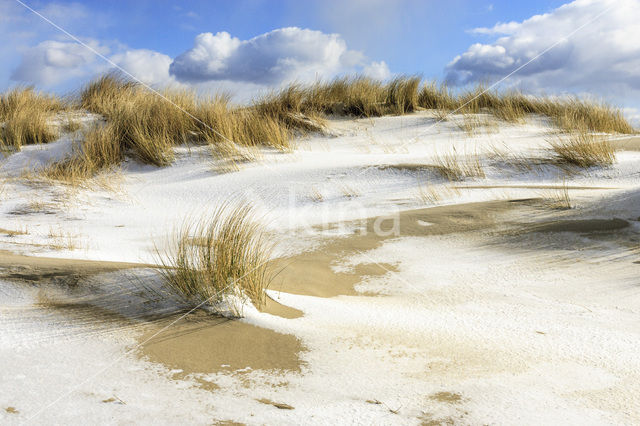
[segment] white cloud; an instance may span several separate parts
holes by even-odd
[[[374,62],[364,67],[362,73],[364,75],[373,79],[381,80],[385,80],[389,78],[392,74],[384,60],[379,62]]]
[[[498,34],[509,34],[514,32],[521,24],[513,21],[508,23],[499,23],[490,28],[481,27],[472,29],[468,32],[475,34],[493,35]]]
[[[492,44],[477,43],[469,47],[467,51],[456,57],[447,67],[447,79],[454,84],[494,81],[507,75],[556,42],[562,40],[557,46],[529,64],[509,79],[509,83],[531,90],[584,91],[609,96],[623,96],[631,90],[637,95],[640,91],[640,18],[640,0],[578,0],[562,6],[546,14],[534,16],[522,22],[499,23],[492,28],[480,28],[473,31],[478,34],[501,35]],[[571,36],[563,39],[577,28],[591,20],[604,10],[608,11]]]
[[[169,86],[191,87],[200,92],[229,91],[237,101],[246,101],[264,92],[294,81],[309,82],[318,79],[327,79],[345,73],[360,72],[374,78],[385,79],[392,75],[385,61],[368,62],[363,53],[349,49],[339,35],[297,28],[282,28],[244,41],[223,32],[217,34],[205,33],[197,36],[193,48],[174,59],[163,53],[146,49],[131,49],[115,41],[107,42],[85,39],[86,43],[114,63],[115,67],[79,43],[49,39],[34,45],[21,48],[10,79],[50,89],[73,88],[100,74],[119,67],[142,82],[157,87]]]
[[[135,50],[128,50],[124,52],[113,55],[110,59],[120,67],[137,79],[147,84],[152,85],[161,86],[176,83],[169,73],[169,69],[172,59],[167,55],[147,49],[137,49]]]
[[[194,47],[178,56],[171,65],[170,72],[180,81],[193,83],[209,81],[223,81],[246,82],[267,85],[277,85],[291,80],[304,81],[330,77],[339,73],[353,71],[365,65],[365,56],[360,52],[347,49],[346,42],[337,34],[326,34],[319,31],[291,27],[274,30],[248,40],[240,40],[225,32],[199,34],[195,40]]]
[[[84,46],[74,42],[64,42],[52,40],[47,40],[23,52],[21,62],[11,75],[12,80],[47,86],[52,86],[69,79],[85,76],[95,71],[96,67],[96,55]],[[84,42],[102,54],[108,54],[110,49],[94,40],[89,40]]]
[[[85,46],[75,42],[64,42],[53,40],[47,40],[23,52],[21,60],[18,66],[11,75],[12,80],[49,88],[71,80],[92,78],[100,73],[117,68],[100,58]],[[177,83],[169,73],[169,67],[172,61],[171,57],[158,52],[145,49],[129,50],[120,45],[107,46],[94,40],[87,40],[86,44],[101,54],[106,56],[114,63],[137,79],[147,84],[161,86]],[[117,53],[109,54],[113,49],[117,49]]]
[[[622,109],[625,116],[629,121],[635,128],[640,128],[640,108],[628,107]]]

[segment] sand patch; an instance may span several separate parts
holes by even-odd
[[[275,402],[265,398],[264,398],[256,400],[259,402],[266,405],[271,405],[279,409],[286,410],[292,410],[295,408],[294,407],[288,404],[279,402]]]
[[[617,140],[613,140],[609,142],[613,147],[613,148],[617,150],[628,151],[640,151],[640,137],[633,137],[631,138],[621,139]]]
[[[434,207],[400,212],[397,217],[379,218],[370,218],[361,223],[363,229],[347,237],[334,238],[315,250],[284,258],[274,260],[271,266],[278,274],[269,289],[289,293],[320,297],[332,297],[340,295],[356,295],[355,286],[367,277],[378,276],[397,271],[397,265],[379,263],[359,264],[347,271],[335,270],[342,260],[352,255],[377,248],[386,240],[403,236],[417,236],[440,235],[492,229],[501,224],[499,215],[520,205],[524,205],[528,200],[496,201]],[[388,232],[397,224],[397,232]]]
[[[244,370],[261,370],[300,371],[302,364],[299,354],[304,349],[301,343],[295,336],[280,333],[235,320],[212,316],[203,312],[194,312],[165,330],[154,336],[158,332],[173,322],[178,316],[169,317],[152,325],[139,339],[142,343],[140,347],[140,353],[151,361],[161,363],[172,369],[180,369],[184,374],[226,372]]]
[[[436,401],[443,402],[450,404],[459,404],[462,400],[462,396],[457,393],[447,392],[439,392],[432,394],[429,398]]]

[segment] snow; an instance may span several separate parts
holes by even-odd
[[[543,250],[523,238],[516,245],[475,236],[403,236],[385,241],[380,247],[347,256],[335,267],[344,271],[369,262],[395,265],[398,271],[364,279],[356,289],[381,295],[325,298],[270,292],[279,302],[305,312],[301,318],[288,319],[260,312],[247,305],[242,321],[297,336],[308,350],[300,354],[305,364],[301,373],[244,372],[240,374],[218,373],[199,377],[220,387],[212,392],[199,388],[194,377],[176,378],[168,368],[137,357],[135,349],[140,331],[136,326],[111,329],[84,322],[75,325],[64,312],[38,305],[41,289],[7,282],[0,283],[0,408],[17,407],[18,415],[0,411],[0,421],[45,423],[76,423],[80,418],[96,423],[209,424],[217,420],[232,420],[252,424],[418,424],[432,420],[471,424],[630,424],[640,422],[640,364],[637,357],[639,297],[636,259],[623,246],[593,239],[581,250],[567,248],[570,236],[559,234],[548,237],[550,245]],[[525,126],[500,125],[496,132],[469,137],[452,121],[435,124],[429,112],[365,120],[333,120],[329,135],[301,138],[294,153],[263,152],[261,160],[232,173],[219,173],[205,148],[179,148],[174,165],[162,169],[129,162],[123,166],[117,192],[99,189],[70,191],[62,187],[33,185],[19,180],[6,181],[0,209],[1,229],[28,229],[28,234],[0,237],[0,248],[41,256],[153,263],[155,250],[186,217],[198,217],[229,199],[250,200],[271,232],[288,245],[280,251],[308,250],[319,238],[317,225],[387,214],[428,205],[416,195],[421,184],[443,189],[440,204],[540,196],[554,185],[604,188],[570,190],[575,216],[634,219],[638,214],[640,152],[619,152],[616,166],[560,177],[552,167],[531,171],[509,170],[484,160],[487,176],[451,185],[432,172],[378,166],[426,163],[456,147],[457,154],[484,155],[505,144],[513,155],[541,155],[552,131],[542,119],[532,119]],[[125,288],[133,284],[119,272],[95,277],[86,292],[103,292],[112,298],[99,307],[111,309],[125,317],[137,319],[145,296]],[[29,147],[7,159],[0,171],[15,176],[20,167],[42,165],[67,154],[73,141],[64,139],[42,147]],[[52,229],[77,241],[76,249],[50,249]],[[256,401],[264,397],[296,407],[285,411]],[[495,186],[445,191],[452,186]],[[146,269],[144,277],[154,283],[154,273]],[[27,209],[36,201],[48,207]],[[440,394],[456,396],[447,403]]]
[[[260,162],[245,165],[239,172],[221,174],[215,171],[215,162],[205,147],[179,148],[175,164],[161,168],[129,162],[125,164],[121,176],[112,177],[119,192],[103,190],[77,191],[61,188],[27,185],[17,180],[4,184],[5,200],[0,207],[7,228],[25,226],[30,230],[30,235],[0,239],[0,247],[47,256],[150,263],[155,259],[155,246],[163,243],[172,230],[186,218],[200,215],[227,200],[248,200],[257,208],[266,225],[276,232],[295,229],[308,231],[313,226],[395,213],[401,209],[424,207],[425,203],[418,196],[421,186],[430,185],[443,189],[444,198],[440,203],[458,203],[502,198],[539,196],[542,191],[504,188],[450,192],[445,189],[451,186],[435,173],[382,168],[378,165],[432,164],[434,156],[449,153],[454,146],[459,155],[489,154],[497,146],[506,145],[512,154],[539,154],[547,145],[546,139],[551,132],[543,120],[534,120],[523,126],[504,125],[498,132],[469,137],[456,126],[455,121],[438,123],[427,112],[408,116],[353,120],[337,120],[331,123],[331,136],[314,136],[298,140],[298,149],[292,153],[264,152]],[[487,178],[478,180],[483,185],[558,185],[564,182],[568,185],[628,188],[635,184],[640,152],[619,153],[619,163],[615,168],[588,172],[564,179],[558,175],[558,170],[510,171],[490,164],[486,166]],[[30,147],[10,157],[0,170],[10,174],[28,164],[43,164],[68,152],[71,141],[64,139],[45,146]],[[47,249],[52,228],[57,233],[71,235],[76,242],[74,250]],[[45,203],[44,211],[29,212],[29,202]],[[463,185],[472,185],[475,179],[468,179]],[[14,214],[26,210],[28,214]]]

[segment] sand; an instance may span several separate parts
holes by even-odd
[[[367,277],[374,277],[397,271],[396,266],[388,263],[369,263],[359,264],[349,271],[337,271],[334,267],[340,260],[351,255],[377,248],[386,240],[403,236],[416,236],[441,235],[491,229],[501,225],[500,215],[511,209],[529,205],[530,200],[513,200],[472,203],[428,208],[404,211],[398,214],[396,223],[393,217],[371,218],[363,222],[361,230],[347,237],[331,239],[312,251],[305,252],[292,256],[275,260],[271,265],[278,274],[270,289],[288,293],[320,297],[334,297],[340,295],[356,295],[354,286]],[[385,234],[397,224],[397,232]],[[376,228],[381,229],[384,233],[375,233]]]
[[[617,218],[611,219],[572,219],[552,221],[538,224],[535,225],[530,228],[530,232],[566,232],[586,234],[600,232],[608,232],[620,230],[629,227],[629,222],[625,220]]]
[[[55,258],[27,256],[14,253],[4,250],[0,250],[0,269],[4,278],[11,278],[32,281],[40,281],[44,279],[49,279],[57,277],[74,277],[78,278],[101,273],[139,267],[144,267],[149,265],[121,262],[113,262]]]
[[[298,354],[304,349],[296,337],[238,321],[234,321],[197,311],[181,319],[167,330],[163,330],[166,326],[182,316],[182,312],[173,313],[175,309],[165,312],[154,310],[138,313],[132,317],[119,314],[121,299],[116,295],[109,300],[97,293],[94,298],[85,294],[77,295],[75,289],[89,285],[89,279],[100,274],[148,266],[138,264],[24,256],[4,251],[0,251],[0,277],[40,287],[36,309],[54,310],[64,314],[72,323],[85,325],[93,331],[79,330],[78,334],[137,328],[145,331],[139,337],[141,356],[186,373],[210,373],[219,371],[250,370],[275,370],[300,371],[301,363]],[[269,300],[263,310],[269,313],[287,318],[294,318],[303,315],[299,310]]]
[[[154,323],[139,339],[142,343],[139,349],[142,356],[152,361],[161,363],[172,369],[177,369],[186,374],[193,373],[213,373],[223,371],[277,370],[288,371],[300,371],[302,364],[298,354],[303,350],[303,346],[296,337],[238,321],[212,316],[201,311],[190,315],[163,331],[162,330],[174,321],[179,316],[172,316]]]
[[[62,312],[75,322],[105,331],[110,329],[135,328],[143,330],[138,338],[140,356],[186,374],[262,370],[300,371],[302,365],[300,354],[305,348],[296,337],[239,321],[234,321],[197,311],[181,319],[166,330],[163,329],[183,314],[174,310],[154,310],[124,315],[119,305],[129,297],[126,293],[90,296],[77,296],[71,289],[89,285],[89,279],[101,274],[149,266],[129,263],[92,261],[25,256],[3,251],[0,254],[0,266],[4,278],[37,285],[44,289],[38,294],[38,307]],[[378,227],[394,226],[393,220],[388,218],[379,223],[379,218],[371,218],[362,222],[360,231],[348,237],[330,239],[315,250],[273,261],[272,267],[279,273],[271,286],[273,290],[325,298],[341,295],[358,295],[354,287],[366,278],[384,275],[398,270],[395,265],[386,263],[358,264],[350,271],[338,271],[333,267],[340,259],[378,247],[387,239],[403,236],[438,235],[488,229],[496,226],[499,214],[524,203],[505,201],[497,201],[405,211],[399,214],[397,223],[398,233],[382,235],[373,232]],[[301,311],[269,299],[261,311],[289,319],[302,317]]]
[[[610,142],[616,150],[627,151],[640,151],[640,137],[632,137],[630,138],[614,140]]]

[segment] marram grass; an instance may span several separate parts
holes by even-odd
[[[177,231],[168,248],[163,252],[158,251],[159,272],[169,288],[189,305],[196,306],[217,307],[234,299],[248,297],[255,306],[260,307],[265,301],[265,291],[271,280],[271,274],[268,264],[272,248],[255,218],[254,210],[247,204],[234,205],[226,204],[216,210],[209,216],[198,220],[186,221]]]
[[[136,83],[112,73],[103,76],[87,84],[78,94],[75,103],[64,103],[54,96],[39,93],[29,88],[18,88],[0,95],[0,147],[18,151],[24,145],[46,143],[58,138],[58,126],[52,126],[51,121],[60,110],[75,108],[99,114],[108,123],[101,129],[83,131],[85,147],[73,151],[71,158],[51,165],[47,171],[49,176],[71,182],[90,177],[130,157],[142,163],[161,167],[171,164],[174,159],[174,147],[183,144],[208,144],[218,159],[231,154],[235,159],[243,150],[266,146],[285,151],[293,150],[293,139],[297,134],[323,130],[326,117],[333,115],[364,117],[407,114],[421,109],[434,110],[439,120],[447,120],[451,114],[468,115],[487,112],[502,121],[520,123],[530,114],[542,115],[566,134],[611,133],[632,133],[636,132],[618,109],[605,104],[572,98],[531,97],[518,92],[503,92],[487,91],[481,86],[456,92],[445,86],[423,81],[417,76],[400,76],[384,82],[361,76],[343,77],[311,84],[292,84],[241,107],[232,105],[228,96],[220,95],[204,98],[189,90],[168,88],[157,94]],[[559,158],[574,164],[606,163],[607,154],[600,153],[596,162],[583,153],[584,160],[570,158],[572,152],[578,152],[584,144],[574,144],[563,149],[561,144],[554,148]],[[589,144],[590,151],[602,144]]]

